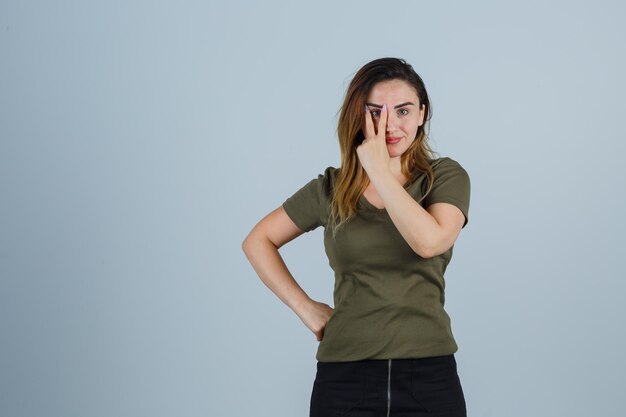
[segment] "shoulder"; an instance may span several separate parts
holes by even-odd
[[[328,198],[331,195],[332,191],[338,171],[337,167],[329,166],[318,172],[318,174],[309,178],[308,182],[300,189],[298,194],[305,195],[310,199],[314,198],[318,201]]]
[[[329,166],[324,169],[322,174],[319,175],[321,175],[325,177],[325,178],[334,179],[334,176],[339,172],[339,168],[333,167],[334,166]]]
[[[322,170],[318,175],[314,176],[305,184],[299,189],[284,200],[282,206],[286,213],[297,226],[302,230],[306,232],[312,230],[321,225],[325,225],[327,216],[328,207],[331,200],[332,189],[337,168],[330,166]]]
[[[466,169],[456,160],[450,157],[444,156],[430,161],[435,176],[439,175],[452,174],[458,174],[468,176]]]
[[[336,177],[340,169],[332,166],[328,166],[319,174],[317,178],[319,186],[323,189],[328,190],[332,189],[335,182]]]
[[[452,158],[447,156],[443,156],[432,160],[430,161],[430,165],[434,168],[432,169],[439,168],[437,169],[446,168],[459,168],[463,169],[463,168],[460,163],[456,160]]]
[[[431,189],[427,192],[424,198],[424,208],[436,203],[446,203],[454,205],[461,210],[465,217],[463,228],[468,222],[468,217],[471,189],[471,183],[469,175],[459,162],[449,157],[442,157],[432,161],[431,165],[433,169],[434,177]]]

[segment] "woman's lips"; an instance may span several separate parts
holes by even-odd
[[[393,144],[399,142],[401,139],[401,137],[387,137],[386,139],[386,143]]]

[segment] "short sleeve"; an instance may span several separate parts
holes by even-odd
[[[326,207],[329,203],[329,191],[330,175],[334,168],[328,167],[324,172],[308,182],[292,195],[283,202],[282,206],[287,214],[298,227],[305,232],[311,231],[324,224],[323,220]]]
[[[465,221],[462,227],[464,228],[468,221],[468,216],[470,201],[470,191],[471,187],[469,175],[463,167],[456,161],[447,157],[443,157],[433,163],[434,181],[432,189],[424,199],[423,206],[425,208],[432,204],[439,202],[443,202],[453,204],[461,210],[465,217]]]

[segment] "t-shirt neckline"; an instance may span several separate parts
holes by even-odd
[[[359,199],[363,204],[365,208],[378,213],[386,213],[387,211],[385,207],[381,208],[379,208],[375,206],[371,203],[367,199],[362,193],[359,198]],[[407,191],[411,186],[414,182],[417,177],[417,174],[414,174],[403,186]]]
[[[375,206],[368,201],[363,194],[359,197],[359,199],[367,209],[377,212],[381,213],[386,212],[386,208],[384,206],[383,208],[379,208]]]

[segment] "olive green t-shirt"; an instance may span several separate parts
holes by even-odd
[[[324,225],[324,244],[330,267],[334,272],[334,311],[326,325],[323,338],[318,347],[316,357],[321,362],[352,361],[366,359],[420,358],[452,354],[458,350],[451,328],[451,320],[444,308],[445,270],[451,259],[453,247],[444,253],[430,258],[423,258],[412,250],[397,229],[385,209],[378,209],[361,196],[358,202],[358,214],[340,229],[333,240],[331,227],[327,227],[333,186],[338,168],[327,167],[324,171],[284,201],[282,205],[287,214],[301,230],[307,232]],[[464,168],[450,157],[442,157],[431,161],[435,179],[429,194],[420,204],[425,208],[434,203],[445,202],[457,206],[465,216],[464,228],[467,223],[470,197],[470,179]],[[417,171],[404,187],[417,202],[425,193],[428,186],[428,178],[425,173]]]

